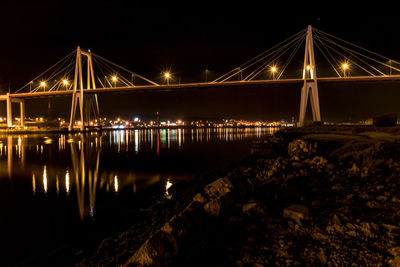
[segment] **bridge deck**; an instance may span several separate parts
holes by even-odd
[[[123,87],[90,89],[84,89],[84,93],[91,94],[116,93],[143,92],[168,91],[214,88],[258,86],[293,84],[302,84],[304,80],[302,79],[283,79],[281,80],[268,80],[246,81],[235,81],[219,83],[194,83],[180,84],[162,85],[157,86],[155,85],[137,86]],[[341,77],[319,78],[317,79],[318,83],[332,83],[365,82],[387,82],[400,81],[400,75],[391,75],[389,76],[377,76],[373,77],[369,76],[364,76],[340,78]],[[52,97],[61,96],[70,96],[74,92],[71,90],[67,90],[65,91],[53,91],[29,93],[20,93],[10,94],[10,97],[17,98],[22,98],[26,99],[31,98]],[[0,95],[0,100],[2,99]]]

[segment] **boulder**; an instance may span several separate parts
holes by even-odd
[[[284,218],[289,218],[294,220],[299,224],[301,224],[301,220],[306,219],[309,217],[309,212],[307,207],[303,205],[299,204],[294,204],[284,208],[283,215]]]
[[[383,126],[396,126],[397,124],[397,114],[395,113],[389,113],[391,114],[386,114],[380,115],[373,117],[373,125],[376,126],[380,127]]]
[[[144,266],[164,266],[172,261],[173,257],[177,255],[178,250],[177,243],[173,235],[169,232],[172,229],[166,229],[169,227],[165,227],[166,231],[162,230],[158,231],[142,245],[126,263],[125,265]]]
[[[226,177],[217,180],[209,184],[204,187],[204,190],[207,196],[211,199],[216,198],[220,198],[226,196],[233,188],[233,186],[230,180]]]

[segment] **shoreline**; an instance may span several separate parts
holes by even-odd
[[[220,174],[207,184],[199,187],[186,187],[190,192],[182,202],[189,203],[181,211],[172,208],[171,218],[159,223],[160,227],[148,234],[144,242],[136,242],[135,237],[125,232],[100,244],[95,254],[80,261],[79,266],[99,265],[172,266],[184,266],[219,265],[224,264],[241,266],[290,265],[317,265],[379,264],[395,266],[400,263],[400,245],[396,241],[400,236],[400,229],[397,225],[400,218],[400,213],[396,212],[400,197],[400,191],[397,187],[400,166],[397,162],[400,157],[400,136],[390,133],[399,129],[387,128],[377,132],[369,132],[362,129],[341,132],[336,129],[316,128],[282,130],[257,146],[259,155],[253,155]],[[135,250],[123,246],[129,242],[137,244]]]

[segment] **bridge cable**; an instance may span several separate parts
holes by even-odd
[[[269,55],[263,56],[268,53],[272,50],[293,39],[297,39],[299,36],[300,38],[305,36],[306,29],[303,30],[293,35],[281,42],[251,59],[242,64],[238,67],[230,71],[219,77],[210,83],[218,82],[222,82],[220,80],[229,75],[233,72],[239,69],[253,61],[256,60],[261,57],[265,58],[265,57],[270,55],[271,53]]]

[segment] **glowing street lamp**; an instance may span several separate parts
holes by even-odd
[[[347,63],[343,63],[342,65],[344,78],[345,76],[346,78],[346,71],[349,67]]]
[[[46,87],[46,83],[47,82],[44,81],[40,82],[40,87],[44,87],[42,88]]]
[[[274,66],[272,66],[271,69],[272,75],[272,79],[275,80],[275,73],[277,70],[278,69]]]
[[[164,75],[165,80],[166,78],[167,84],[168,86],[169,84],[169,79],[171,78],[171,74],[169,72],[165,72]]]
[[[63,80],[63,85],[65,86],[69,85],[69,81],[66,79]]]
[[[113,75],[115,76],[111,76],[113,77],[111,78],[114,83],[114,87],[116,87],[116,82],[118,78],[116,77],[118,76]]]

